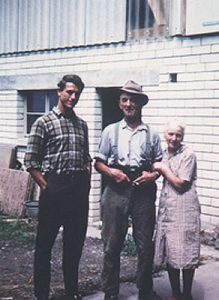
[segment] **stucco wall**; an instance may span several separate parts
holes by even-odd
[[[91,156],[96,152],[101,132],[101,102],[96,91],[96,87],[121,85],[128,79],[134,79],[144,85],[144,89],[148,94],[150,100],[143,112],[143,119],[158,130],[162,139],[164,125],[168,117],[181,116],[187,124],[185,140],[196,152],[198,159],[198,191],[202,208],[202,220],[209,223],[215,224],[219,223],[219,108],[219,36],[205,36],[193,38],[178,38],[161,41],[148,41],[130,44],[115,44],[80,48],[69,50],[48,51],[0,57],[0,111],[1,115],[0,124],[0,142],[23,144],[27,143],[23,133],[24,102],[18,96],[17,89],[55,88],[57,80],[62,74],[75,72],[82,76],[86,84],[86,88],[76,109],[80,116],[88,122],[90,138],[90,144]],[[93,171],[92,186],[90,198],[90,222],[99,220],[100,175]],[[177,82],[170,82],[171,73],[177,74]]]

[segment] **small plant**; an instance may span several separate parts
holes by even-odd
[[[129,232],[126,236],[124,243],[123,250],[122,249],[122,254],[125,256],[136,256],[137,254],[137,248],[133,237]]]
[[[31,224],[27,222],[16,217],[7,216],[3,214],[0,214],[0,238],[1,244],[3,243],[7,243],[12,241],[15,246],[21,246],[19,245],[28,246],[32,246],[34,245],[35,235],[35,227]]]

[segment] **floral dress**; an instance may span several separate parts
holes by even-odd
[[[172,268],[181,269],[194,268],[199,264],[200,248],[200,206],[196,190],[196,181],[197,173],[196,156],[186,145],[182,145],[175,153],[168,153],[167,149],[164,152],[163,161],[172,171],[175,175],[189,182],[189,187],[183,191],[176,190],[168,181],[164,179],[160,197],[156,231],[155,240],[155,252],[154,261],[155,265],[160,265],[167,262]]]

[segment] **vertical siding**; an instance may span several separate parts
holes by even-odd
[[[19,21],[18,26],[18,47],[16,51],[28,51],[36,49],[44,49],[49,47],[49,29],[48,24],[49,2],[42,0],[33,1],[27,0],[19,0],[19,8],[18,17]]]
[[[68,11],[68,8],[72,7],[69,2],[73,0],[66,0],[62,2],[61,0],[19,0],[19,40],[18,51],[27,51],[52,48],[57,48],[67,46],[67,40],[69,36],[69,32],[68,28],[73,24],[69,22],[70,8]],[[68,21],[69,26],[65,26]]]
[[[102,42],[103,43],[111,42],[124,41],[126,33],[126,1],[124,0],[116,1],[118,0],[87,0],[86,19],[86,44],[94,44]]]
[[[0,0],[0,53],[3,52],[10,52],[15,50],[13,49],[17,49],[18,37],[17,35],[18,17],[17,13],[18,9],[18,1],[16,0],[4,1]]]
[[[82,45],[86,42],[84,40],[85,26],[85,18],[86,0],[82,0],[78,1],[74,0],[50,0],[50,22],[49,26],[50,30],[50,48],[54,48],[72,46]]]
[[[117,1],[113,0],[43,0],[0,0],[0,53],[16,52],[38,50],[60,48],[100,43],[115,42],[125,40],[126,0]]]

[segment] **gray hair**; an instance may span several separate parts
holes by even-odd
[[[181,130],[184,137],[185,131],[185,127],[186,127],[185,123],[180,119],[178,118],[174,118],[169,120],[168,121],[166,125],[165,130],[166,131],[171,128],[174,128],[179,127]]]

